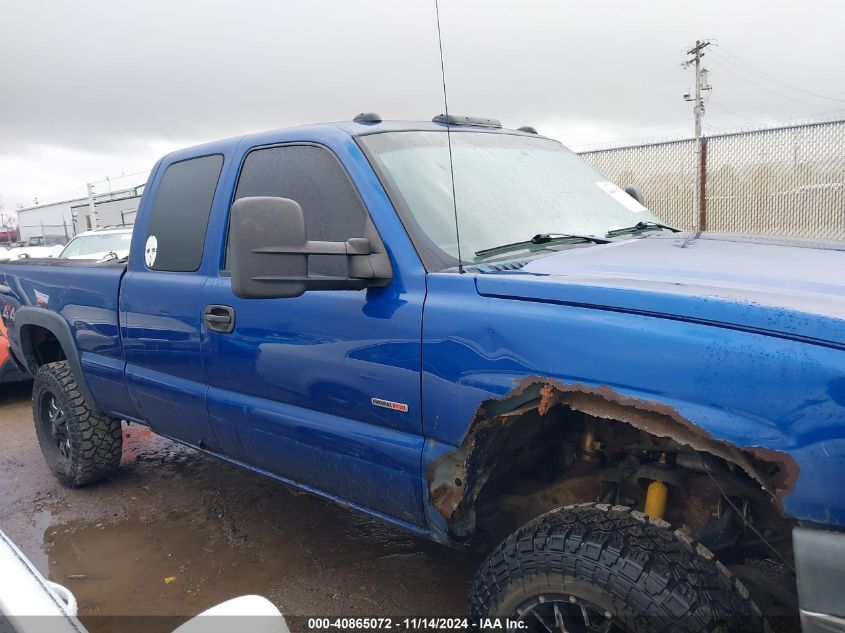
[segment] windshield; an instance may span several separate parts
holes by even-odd
[[[105,254],[109,252],[114,252],[117,254],[128,252],[131,239],[131,233],[111,233],[109,234],[95,234],[78,236],[71,240],[59,256],[62,257],[82,257],[88,255]]]
[[[539,234],[570,234],[603,237],[611,230],[660,220],[637,201],[586,164],[580,157],[557,142],[548,139],[506,134],[461,131],[451,133],[455,192],[461,255],[464,262],[476,262],[489,259],[496,255],[474,255],[479,251],[531,238]],[[457,263],[458,252],[446,133],[437,131],[408,131],[361,136],[360,140],[394,195],[398,193],[413,218],[406,225],[420,251],[421,241],[446,253]]]

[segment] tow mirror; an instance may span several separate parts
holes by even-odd
[[[242,298],[284,298],[297,297],[310,290],[359,290],[373,286],[387,286],[392,280],[392,270],[386,252],[374,252],[370,240],[366,238],[352,238],[344,242],[312,241],[307,240],[302,209],[298,203],[290,199],[277,197],[246,197],[238,200],[232,205],[229,241],[232,288],[235,295]],[[347,276],[309,275],[309,255],[333,255],[347,258]]]
[[[624,187],[624,191],[638,202],[641,204],[644,204],[642,194],[639,189],[636,185],[628,185]]]

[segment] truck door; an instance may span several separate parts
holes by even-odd
[[[200,446],[216,448],[205,405],[205,391],[200,339],[202,288],[208,276],[200,270],[210,211],[223,164],[223,155],[215,154],[162,165],[163,176],[153,181],[148,200],[146,195],[135,231],[128,270],[121,284],[120,303],[122,338],[127,362],[126,380],[143,418],[156,432]]]
[[[299,297],[280,299],[240,299],[233,294],[224,253],[219,276],[210,278],[204,290],[204,308],[213,318],[204,324],[203,344],[209,412],[216,435],[229,456],[311,490],[411,524],[423,525],[420,477],[421,433],[420,388],[420,337],[425,281],[421,265],[417,271],[402,271],[394,262],[394,281],[389,287],[352,291],[310,291]],[[372,217],[346,169],[334,153],[315,144],[289,144],[253,149],[244,157],[233,200],[247,196],[276,196],[297,200],[304,212],[307,239],[339,241],[364,236]],[[311,274],[346,274],[346,264],[342,257],[311,257]],[[392,249],[385,233],[380,238]]]

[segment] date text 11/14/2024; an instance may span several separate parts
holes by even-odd
[[[338,618],[309,618],[307,624],[309,630],[387,630],[410,631],[455,630],[519,630],[527,628],[526,622],[522,621],[503,618],[482,618],[476,621],[465,618],[411,617],[402,618],[380,617],[342,617]]]

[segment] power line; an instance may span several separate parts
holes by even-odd
[[[764,109],[769,109],[793,103],[792,99],[782,101],[778,101],[774,103],[769,103],[749,108],[744,108],[740,110],[735,110],[729,109],[720,102],[712,102],[716,107],[730,112],[736,115],[741,115],[741,113],[752,112]],[[812,117],[819,117],[828,114],[842,112],[845,108],[843,107],[816,113],[813,113]],[[758,123],[758,121],[756,120],[747,119],[751,122]],[[821,105],[816,107],[822,107]]]
[[[725,53],[734,60],[734,63],[739,65],[748,71],[755,74],[760,77],[782,85],[793,90],[813,96],[838,102],[845,103],[845,99],[837,98],[807,90],[785,81],[775,76],[761,70],[750,64],[731,51],[722,46],[720,49],[716,49],[716,53]],[[716,56],[721,58],[721,55]]]
[[[741,68],[733,68],[716,59],[710,60],[718,67],[743,81],[756,86],[771,93],[796,102],[817,107],[827,107],[831,104],[821,104],[798,98],[774,89],[749,77],[750,73]],[[746,75],[740,74],[745,71]]]
[[[771,121],[762,121],[744,116],[744,112],[752,112],[764,109],[770,110],[774,108],[792,103],[792,99],[785,101],[780,101],[750,108],[744,108],[740,110],[733,110],[716,101],[711,101],[710,105],[714,106],[718,109],[726,112],[730,115],[748,122],[754,126],[762,126],[771,125]],[[810,119],[816,120],[833,115],[842,115],[845,111],[845,106],[839,108],[831,109],[821,112],[814,113]],[[808,120],[791,118],[790,121],[794,122]]]
[[[712,60],[722,69],[736,77],[760,87],[784,98],[785,100],[740,110],[734,110],[709,99],[709,93],[705,98],[705,102],[736,117],[754,125],[761,125],[759,120],[743,116],[742,112],[751,112],[766,108],[776,107],[790,103],[801,103],[818,108],[829,108],[830,104],[822,104],[799,99],[794,96],[780,92],[759,84],[745,76],[731,70],[725,64],[743,64],[750,69],[739,66],[737,70],[750,74],[763,75],[766,79],[780,83],[797,90],[836,101],[845,103],[845,99],[838,99],[797,88],[759,70],[752,67],[723,46],[714,42],[713,46],[719,46],[709,50],[710,53],[725,52],[736,58],[736,62],[718,56],[723,61]],[[588,137],[602,136],[612,132],[646,128],[653,127],[658,124],[642,124],[613,128],[606,128],[592,132],[581,132],[570,134],[562,133],[561,136],[567,140]],[[842,112],[841,108],[814,114],[813,117]],[[626,141],[633,141],[642,140],[646,137],[620,139]],[[596,144],[591,142],[587,145],[576,145],[571,147],[589,147]],[[715,126],[708,124],[713,129],[720,129]],[[672,123],[680,123],[680,121],[672,121]]]

